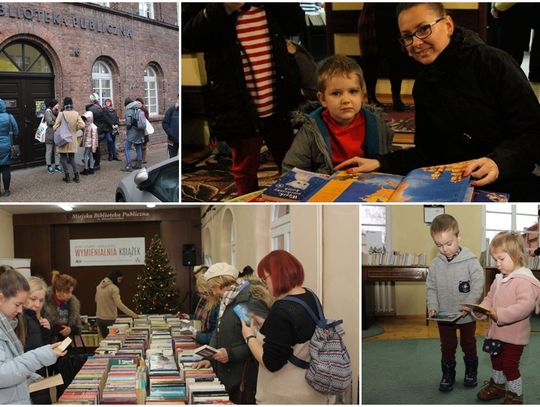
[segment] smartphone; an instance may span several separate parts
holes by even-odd
[[[233,308],[233,310],[238,317],[245,322],[246,325],[249,326],[251,325],[251,316],[249,315],[249,311],[247,307],[244,303],[236,304]]]

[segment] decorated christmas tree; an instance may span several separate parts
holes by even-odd
[[[159,236],[155,235],[146,253],[144,272],[137,276],[137,292],[134,297],[137,312],[143,314],[147,314],[176,313],[179,304],[178,293],[175,281],[175,273],[173,269],[169,264],[169,260]]]

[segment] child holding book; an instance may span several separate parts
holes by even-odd
[[[529,269],[525,267],[526,261],[523,238],[516,232],[500,232],[492,240],[490,246],[490,254],[495,259],[497,267],[501,274],[496,275],[488,293],[480,305],[490,311],[486,315],[475,311],[474,316],[480,319],[490,318],[484,349],[491,354],[492,376],[489,382],[476,394],[479,400],[491,400],[504,398],[502,404],[523,404],[522,378],[519,369],[519,364],[524,348],[528,343],[531,330],[530,319],[533,312],[540,313],[540,283]]]
[[[321,62],[318,71],[318,91],[317,96],[322,106],[308,115],[297,113],[297,119],[302,125],[283,161],[282,170],[289,171],[294,167],[315,172],[328,174],[332,173],[335,166],[355,156],[374,156],[375,154],[387,152],[393,134],[385,123],[380,110],[362,105],[362,100],[365,94],[365,84],[361,68],[353,59],[342,55],[334,55]]]
[[[97,150],[99,144],[98,133],[98,127],[94,123],[94,117],[92,111],[87,111],[83,114],[82,118],[85,123],[85,127],[83,133],[81,144],[84,148],[84,155],[83,159],[84,163],[84,169],[81,173],[81,175],[85,175],[94,174],[94,160],[93,155]]]
[[[431,264],[427,278],[427,300],[428,316],[432,317],[441,311],[456,313],[462,311],[462,303],[477,303],[481,297],[484,286],[484,271],[475,255],[467,248],[460,245],[461,237],[457,220],[449,214],[443,214],[436,217],[431,224],[430,229],[431,236],[439,252]],[[441,367],[443,375],[439,385],[439,390],[444,392],[453,390],[455,378],[457,339],[456,332],[460,331],[460,343],[464,354],[465,369],[464,386],[473,387],[477,385],[477,373],[478,361],[475,336],[476,322],[471,315],[465,314],[454,323],[438,322],[442,356],[441,361]]]

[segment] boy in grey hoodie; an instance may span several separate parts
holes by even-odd
[[[442,356],[441,365],[443,375],[439,385],[439,391],[452,391],[455,380],[457,339],[456,330],[460,330],[460,342],[464,355],[465,368],[464,387],[475,387],[477,383],[477,371],[478,361],[475,335],[476,323],[474,318],[462,310],[463,303],[477,304],[482,296],[484,287],[484,271],[477,258],[470,250],[460,245],[461,238],[458,224],[455,218],[447,214],[443,214],[436,217],[431,224],[430,230],[431,236],[438,249],[439,253],[431,264],[427,279],[427,300],[428,316],[433,316],[441,311],[454,313],[461,312],[463,316],[454,323],[438,322]]]

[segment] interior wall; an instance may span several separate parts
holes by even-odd
[[[0,210],[0,229],[3,233],[0,233],[0,258],[14,258],[14,241],[13,234],[12,215]]]
[[[428,266],[438,252],[430,236],[429,225],[423,222],[423,205],[392,205],[391,210],[391,229],[392,249],[401,252],[426,253]],[[455,217],[458,222],[462,239],[461,244],[467,247],[479,257],[482,249],[483,235],[483,214],[481,205],[445,205],[445,212]],[[396,287],[396,309],[397,315],[421,315],[425,313],[425,282],[397,282]]]

